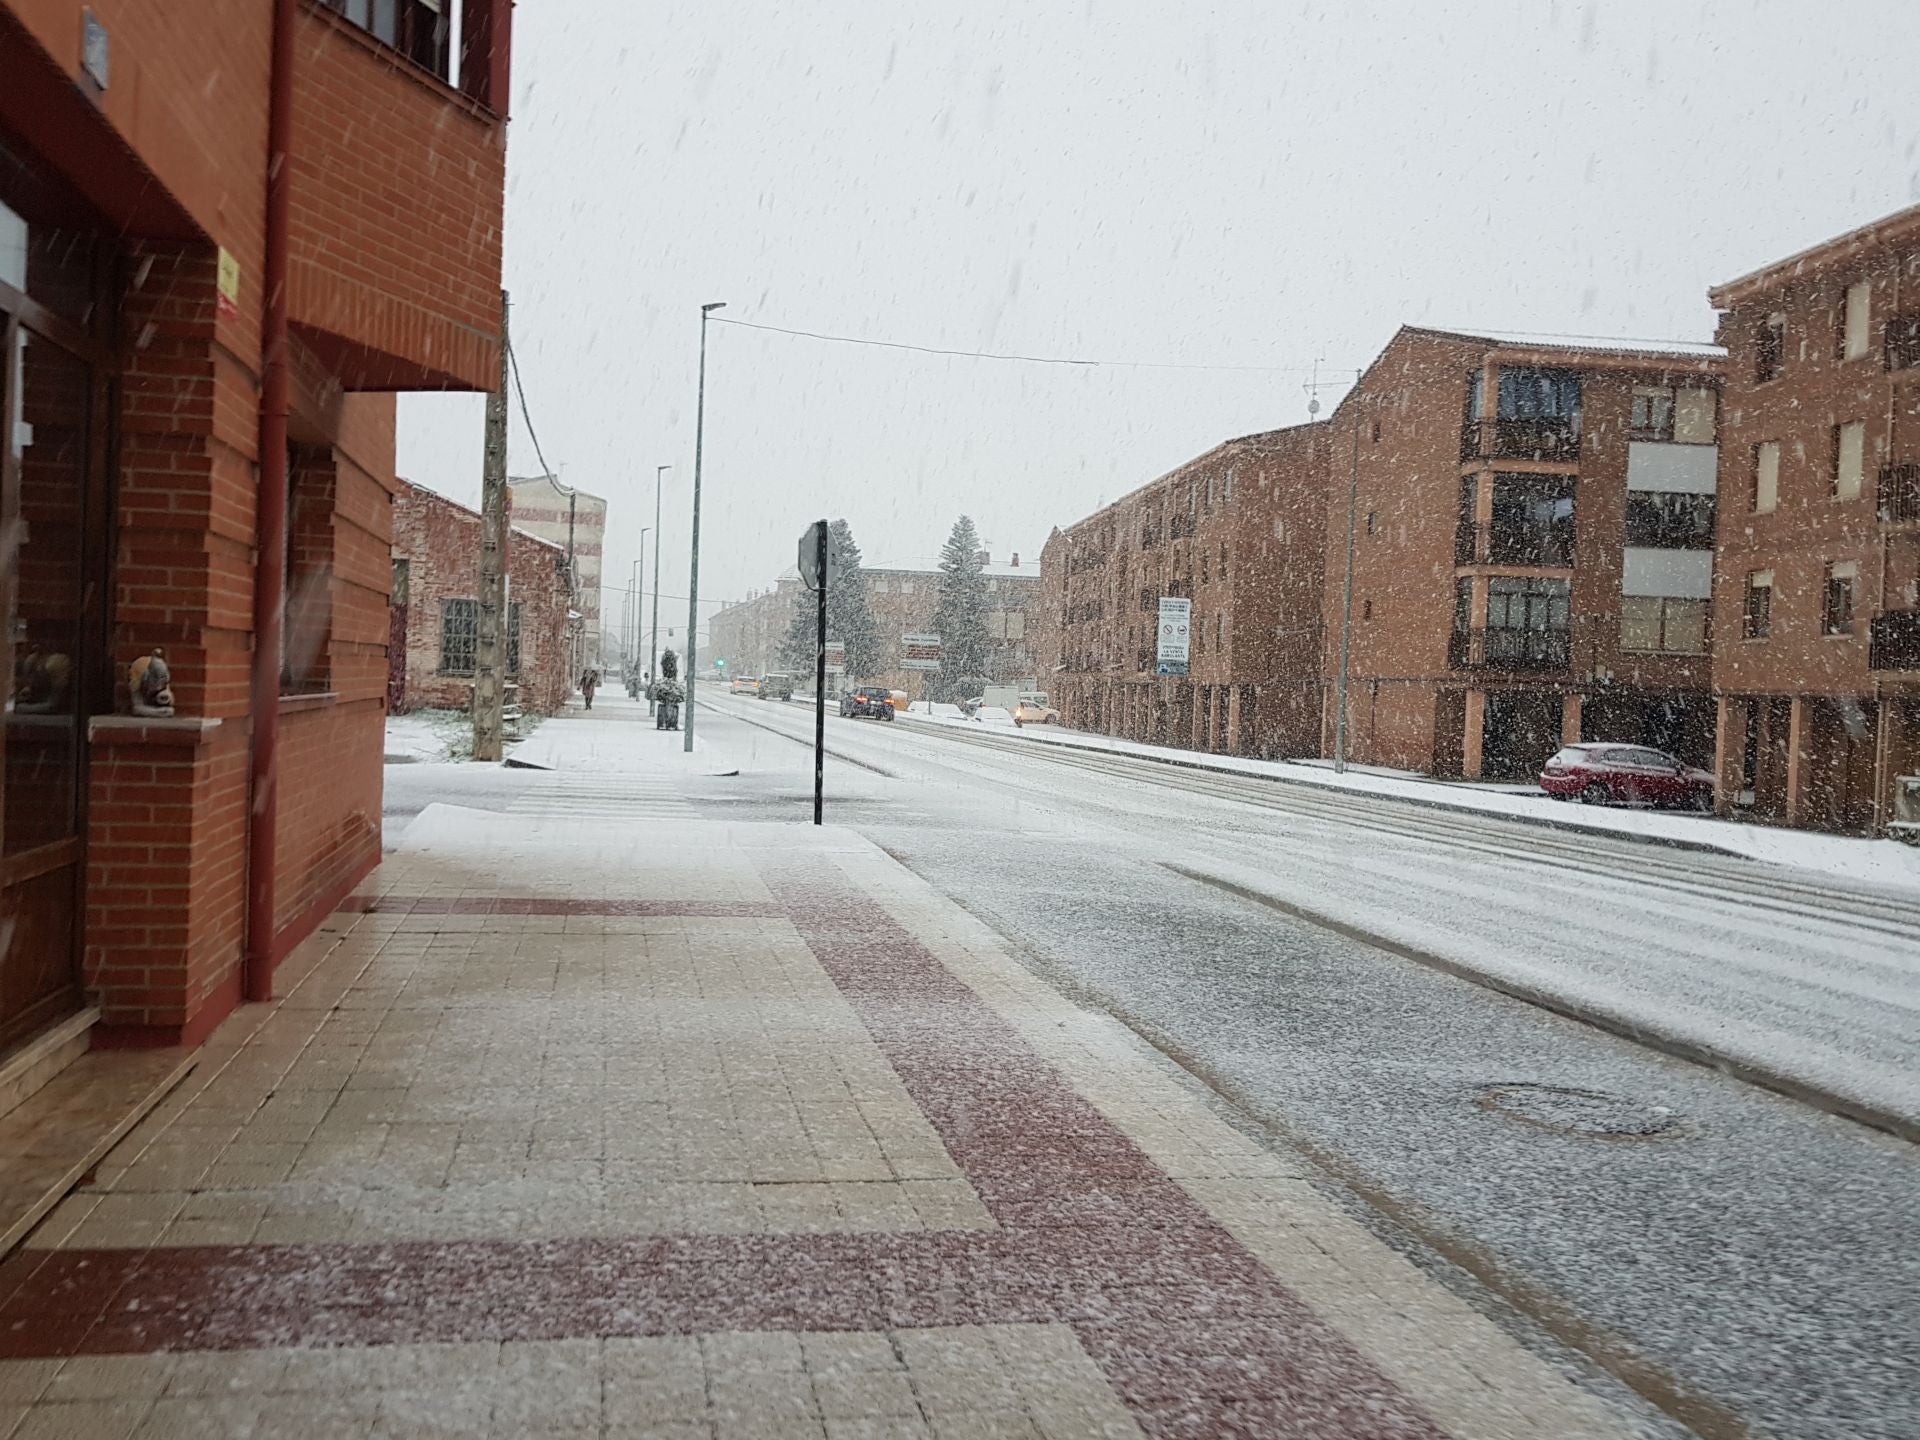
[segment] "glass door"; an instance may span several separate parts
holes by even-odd
[[[92,248],[82,232],[30,226],[20,214],[0,203],[0,476],[0,592],[10,650],[0,722],[0,1052],[82,1004],[81,968],[86,756],[85,720],[100,677],[108,545],[105,518],[105,356],[90,331],[99,321]]]

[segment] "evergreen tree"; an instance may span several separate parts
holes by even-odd
[[[980,539],[971,517],[962,515],[956,522],[941,553],[932,628],[941,638],[941,659],[935,688],[940,701],[964,700],[985,678],[987,669],[989,593],[982,560]]]
[[[829,545],[838,560],[838,578],[829,587],[827,599],[827,639],[842,642],[845,648],[845,679],[856,682],[872,677],[879,670],[880,658],[877,630],[870,609],[860,549],[846,520],[833,520],[829,527]],[[818,625],[816,592],[803,587],[796,594],[789,626],[779,648],[779,659],[789,672],[804,678],[814,675]]]
[[[827,632],[829,639],[844,642],[847,679],[854,681],[868,680],[878,673],[880,662],[878,635],[869,604],[861,552],[848,522],[841,518],[830,523],[829,545],[838,559],[839,578],[828,590]]]

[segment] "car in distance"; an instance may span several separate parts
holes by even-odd
[[[760,678],[757,690],[758,697],[763,700],[787,701],[791,699],[793,694],[793,681],[791,675],[780,673],[770,673]]]
[[[1062,721],[1059,711],[1051,706],[1045,693],[1033,692],[1022,696],[1012,709],[1013,722],[1017,726],[1032,724],[1058,724]]]
[[[891,722],[895,719],[895,709],[892,699],[892,692],[885,686],[861,686],[842,694],[839,704],[839,712],[842,717],[875,717]]]
[[[756,677],[744,676],[735,676],[731,682],[730,693],[739,694],[757,694],[759,686],[759,681]]]
[[[1671,754],[1645,746],[1611,743],[1582,743],[1563,747],[1548,760],[1539,781],[1542,791],[1554,798],[1564,800],[1578,799],[1588,804],[1622,804],[1711,810],[1714,801],[1715,783],[1713,774],[1688,765]]]

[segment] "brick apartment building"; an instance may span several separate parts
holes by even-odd
[[[724,661],[724,669],[730,674],[756,677],[782,668],[778,654],[791,622],[796,596],[802,589],[798,570],[790,567],[769,590],[750,593],[747,599],[718,610],[709,621],[704,654],[716,662]]]
[[[1716,488],[1717,400],[1722,359],[1706,346],[1694,353],[1550,345],[1403,327],[1330,416],[1324,668],[1328,684],[1321,753],[1333,752],[1350,506],[1355,534],[1347,753],[1353,761],[1451,776],[1530,779],[1562,740],[1603,739],[1652,744],[1704,765],[1712,754],[1710,600]]]
[[[1043,556],[1047,654],[1068,723],[1142,740],[1261,756],[1332,754],[1351,508],[1354,552],[1347,748],[1352,761],[1452,776],[1530,777],[1563,738],[1605,738],[1656,744],[1704,764],[1713,748],[1709,618],[1716,477],[1718,350],[1689,354],[1538,345],[1403,327],[1327,421],[1230,441],[1051,539]],[[1161,594],[1194,599],[1190,676],[1180,681],[1153,678],[1155,612]]]
[[[0,774],[0,911],[11,933],[0,964],[0,1058],[105,1045],[197,1043],[241,998],[268,994],[274,966],[379,858],[396,390],[488,389],[497,375],[509,0],[466,0],[458,54],[437,5],[414,0],[376,7],[311,0],[7,0],[0,7],[0,366],[16,419],[0,455],[0,520],[20,545],[4,586],[14,653]],[[126,665],[158,647],[171,665],[174,716],[129,715]]]
[[[399,712],[422,708],[471,710],[479,629],[481,515],[404,478],[399,481],[393,509],[393,567],[389,661],[389,710]],[[564,547],[512,526],[507,545],[506,675],[512,701],[524,709],[550,715],[564,704],[572,688],[567,570]]]
[[[513,478],[508,486],[515,525],[531,534],[557,544],[573,559],[575,607],[579,617],[574,623],[573,657],[569,666],[575,678],[588,667],[602,665],[603,561],[608,505],[603,498],[562,485],[555,476]]]
[[[1328,426],[1318,423],[1232,439],[1050,538],[1042,553],[1042,599],[1035,605],[1042,679],[1068,725],[1148,742],[1272,758],[1319,753]],[[1155,677],[1157,606],[1162,595],[1193,599],[1190,670],[1184,679]]]
[[[932,631],[940,570],[933,560],[916,560],[862,567],[882,659],[875,674],[846,678],[903,689],[916,698],[922,695],[927,672],[900,667],[902,636]],[[710,623],[709,655],[726,660],[729,673],[752,676],[783,669],[781,649],[803,588],[797,570],[789,569],[772,588],[716,613]],[[1031,608],[1037,604],[1041,570],[1015,552],[1003,563],[982,555],[990,602],[987,618],[989,642],[986,679],[993,684],[1022,684],[1039,674],[1029,632]]]
[[[1851,831],[1884,827],[1893,817],[1898,778],[1920,771],[1920,206],[1856,230],[1710,290],[1729,357],[1721,486],[1725,501],[1715,582],[1715,682],[1719,693],[1718,762],[1721,806],[1812,828]]]
[[[936,560],[908,559],[889,564],[864,567],[881,659],[876,675],[850,677],[903,690],[916,700],[924,694],[929,672],[901,667],[903,636],[933,632],[940,574]],[[1036,662],[1027,638],[1029,610],[1040,588],[1040,567],[1030,562],[1023,566],[1020,554],[1014,551],[1006,561],[996,561],[984,550],[979,557],[988,588],[986,682],[996,685],[1019,685],[1036,677]]]

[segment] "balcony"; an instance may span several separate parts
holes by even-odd
[[[1920,523],[1920,462],[1887,464],[1878,473],[1877,502],[1879,521],[1884,524],[1900,525]]]
[[[1456,529],[1455,565],[1489,564],[1533,567],[1570,568],[1574,565],[1575,544],[1570,524],[1540,527],[1459,524]]]
[[[1449,636],[1448,665],[1455,669],[1489,669],[1515,671],[1549,671],[1566,669],[1570,661],[1571,648],[1569,631],[1510,628],[1489,628],[1469,630],[1454,630]]]
[[[1462,461],[1488,460],[1578,461],[1581,448],[1580,430],[1576,420],[1569,417],[1511,418],[1466,421],[1462,429],[1461,456]]]
[[[1869,670],[1903,671],[1920,670],[1920,609],[1886,611],[1871,618],[1869,626]]]
[[[462,75],[456,76],[429,6],[407,5],[402,28],[388,7],[305,6],[293,66],[294,146],[288,286],[289,318],[300,339],[349,390],[487,390],[497,383],[499,370],[501,246],[504,194],[504,120],[486,101],[505,89],[505,3],[466,4]]]

